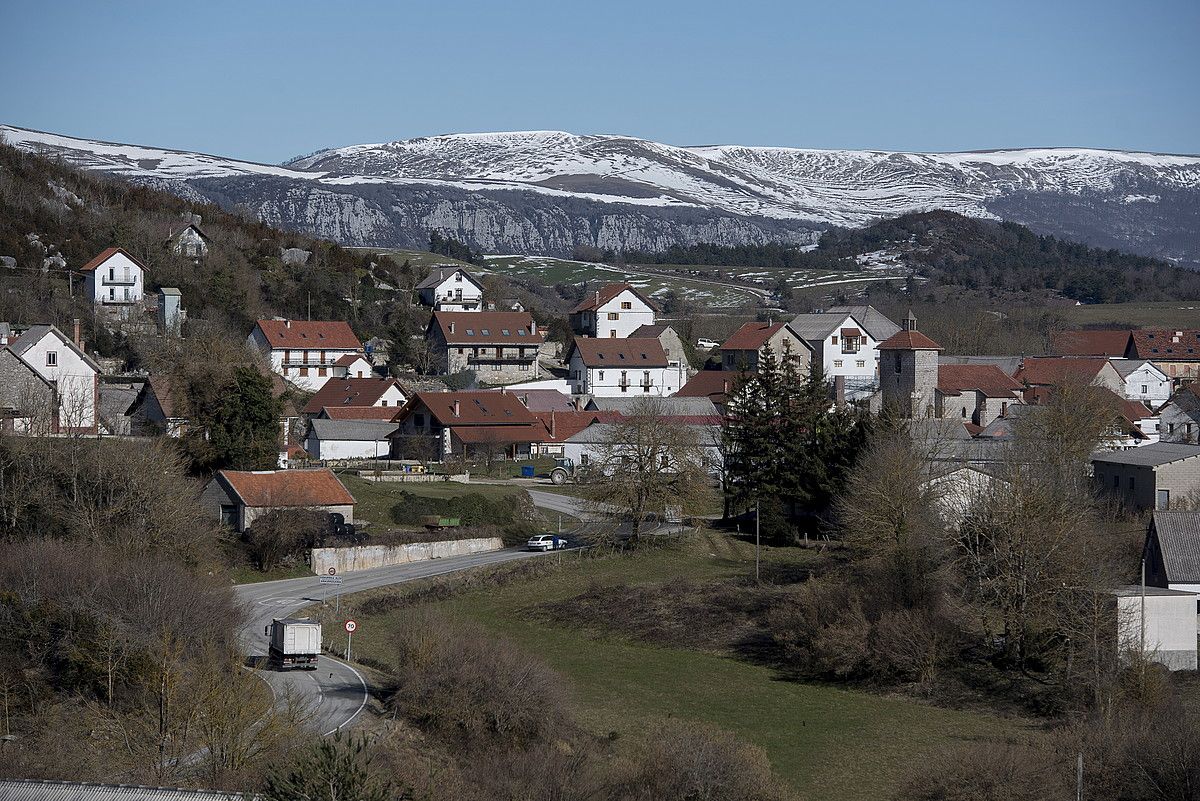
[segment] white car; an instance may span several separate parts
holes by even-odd
[[[709,350],[719,347],[720,343],[714,340],[703,338],[699,338],[696,343],[697,348]]]
[[[531,537],[527,542],[527,549],[533,551],[547,551],[555,549],[555,535],[551,534],[542,534]],[[557,539],[557,549],[564,549],[568,547],[567,540],[560,536]]]

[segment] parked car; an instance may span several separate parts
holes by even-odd
[[[547,551],[555,549],[555,539],[556,535],[550,534],[540,534],[532,536],[527,542],[527,549],[534,551]],[[557,540],[557,549],[563,549],[568,547],[568,541],[564,538],[558,535]]]
[[[710,350],[719,347],[720,343],[714,340],[705,338],[701,338],[696,341],[696,347],[701,349]]]

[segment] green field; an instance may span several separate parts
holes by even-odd
[[[1054,310],[1074,325],[1125,324],[1139,327],[1200,328],[1200,300],[1150,303],[1101,304],[1064,307]]]
[[[686,545],[624,557],[575,562],[548,577],[467,593],[431,606],[452,617],[474,621],[534,652],[567,677],[581,723],[598,736],[614,733],[632,748],[654,722],[670,717],[706,720],[764,747],[777,774],[806,799],[875,799],[887,797],[900,779],[925,761],[936,759],[940,748],[956,741],[1003,736],[1017,730],[1018,724],[992,715],[935,708],[912,700],[780,680],[771,669],[718,655],[646,644],[607,632],[579,631],[540,622],[529,611],[534,607],[566,601],[594,584],[659,583],[682,577],[706,578],[749,573],[753,562],[750,546],[722,535],[708,534]],[[354,610],[358,602],[385,589],[350,597],[349,611],[360,624],[355,640],[360,655],[388,663],[394,647],[391,635],[412,610],[400,610],[373,617]],[[807,559],[805,551],[784,549],[767,553],[770,560]]]
[[[399,482],[373,482],[362,479],[348,472],[343,472],[338,477],[356,499],[355,519],[383,527],[392,527],[391,509],[399,501],[401,493],[434,498],[449,498],[472,493],[491,498],[497,498],[524,492],[520,486],[476,483],[442,482],[403,483]]]

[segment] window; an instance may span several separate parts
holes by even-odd
[[[220,521],[222,525],[232,528],[236,528],[237,522],[237,509],[236,505],[221,504],[220,509]]]
[[[470,328],[466,328],[466,334],[469,336],[474,336],[474,329]]]
[[[900,374],[902,371],[902,364],[901,355],[899,351],[895,352],[894,371],[896,374]]]
[[[604,372],[605,371],[602,370],[598,371],[598,380],[603,382],[604,378]]]
[[[831,338],[831,344],[836,345],[838,344],[838,336],[834,334]]]
[[[1008,402],[1002,402],[1001,407],[1001,417],[1007,417],[1008,409]]]
[[[485,336],[489,336],[491,334],[490,333],[489,329],[483,328],[485,329],[481,329],[481,335]]]
[[[610,329],[610,338],[617,338],[617,333],[616,329]]]
[[[307,366],[299,368],[299,372],[300,376],[305,377],[309,376],[309,369]]]
[[[1141,393],[1143,394],[1147,394],[1148,392],[1148,385],[1141,385]]]
[[[464,348],[460,347],[457,350],[460,355],[464,354]]]
[[[47,351],[46,356],[46,366],[51,367],[57,367],[57,351]]]
[[[388,406],[388,402],[386,399],[381,401],[381,405],[382,407],[386,407]]]
[[[110,282],[113,282],[115,279],[115,271],[113,267],[109,267],[109,273],[108,277]]]
[[[1165,489],[1161,489],[1156,492],[1156,510],[1168,510],[1170,501],[1170,491]]]
[[[322,377],[328,376],[327,375],[327,368],[323,367],[320,367],[318,371],[318,375]]]
[[[661,457],[661,468],[665,469],[669,467],[669,458],[667,454],[663,454]]]
[[[632,303],[628,301],[624,301],[626,302],[622,302],[620,308],[623,310],[632,310]]]
[[[961,412],[961,416],[962,418],[966,418],[966,410],[965,406],[959,411]]]
[[[856,363],[856,367],[861,368],[865,367],[865,360],[857,360]]]
[[[843,361],[841,360],[834,360],[833,365],[836,368],[842,368],[843,366]]]
[[[589,453],[582,453],[580,456],[580,466],[587,466],[589,463]]]
[[[608,312],[607,319],[611,321],[619,320],[619,313],[615,312]]]

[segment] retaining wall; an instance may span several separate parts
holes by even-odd
[[[408,473],[397,471],[358,470],[357,476],[365,480],[375,482],[429,483],[436,482],[445,482],[470,483],[470,473],[455,475],[420,473]]]
[[[338,574],[373,568],[405,564],[440,558],[501,550],[504,546],[502,540],[497,537],[458,540],[426,543],[416,543],[394,546],[370,545],[339,548],[318,548],[311,551],[311,563],[313,572],[318,575],[327,575],[329,567],[334,567]]]

